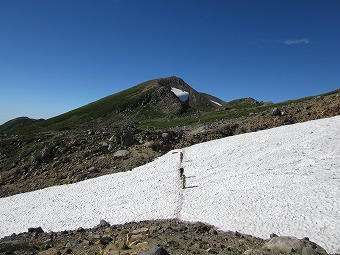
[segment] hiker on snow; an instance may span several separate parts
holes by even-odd
[[[183,160],[183,152],[181,150],[180,155],[180,162],[184,161]]]
[[[182,177],[182,189],[185,189],[186,183],[186,178],[184,174],[180,177]]]
[[[184,168],[182,167],[181,166],[179,170],[180,172],[180,177],[183,177],[184,173]]]

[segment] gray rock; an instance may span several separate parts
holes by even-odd
[[[147,228],[140,228],[135,230],[134,230],[130,233],[134,235],[145,233],[146,233],[150,230]]]
[[[108,151],[112,151],[114,147],[111,142],[108,146]]]
[[[288,253],[295,252],[300,253],[304,251],[304,255],[312,255],[316,254],[321,255],[327,255],[327,253],[323,248],[316,244],[305,239],[301,239],[301,240],[295,237],[287,236],[275,236],[268,242],[264,245],[264,249],[267,249],[274,252],[281,253]]]
[[[101,220],[100,221],[99,227],[110,227],[110,223],[109,223],[103,219]]]
[[[269,242],[265,244],[265,248],[269,249],[268,250],[280,252],[285,253],[290,253],[293,251],[301,251],[303,247],[303,243],[298,239],[296,237],[288,236],[274,236]]]
[[[125,150],[120,150],[116,152],[115,152],[113,156],[116,158],[120,158],[128,156],[130,153],[129,151]]]
[[[136,254],[138,255],[169,255],[169,253],[163,248],[158,246],[154,246],[147,251]]]
[[[282,111],[278,108],[275,107],[272,111],[271,114],[273,116],[281,116],[282,115]]]
[[[91,166],[88,170],[89,173],[93,173],[98,172],[98,170],[94,165],[92,168]]]
[[[106,142],[104,141],[99,144],[103,147],[108,147],[110,145]]]
[[[41,152],[41,157],[43,160],[49,158],[51,155],[51,151],[46,147],[44,147]]]

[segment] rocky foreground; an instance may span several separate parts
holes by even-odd
[[[171,220],[136,222],[129,223],[122,225],[111,225],[102,219],[99,225],[91,229],[86,229],[80,228],[74,231],[52,232],[45,232],[40,227],[28,229],[27,233],[16,234],[0,239],[0,255],[20,254],[24,255],[35,254],[44,255],[79,254],[124,255],[140,254],[149,255],[156,255],[213,254],[237,254],[252,255],[263,254],[267,255],[286,254],[321,255],[328,254],[323,248],[309,240],[307,236],[301,240],[294,237],[281,237],[271,234],[268,240],[265,240],[236,232],[222,232],[217,230],[212,226],[201,223],[188,223]]]

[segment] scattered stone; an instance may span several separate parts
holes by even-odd
[[[98,226],[103,228],[108,227],[110,227],[110,223],[109,223],[103,219],[101,221],[100,219],[100,224]]]
[[[108,146],[108,151],[112,151],[114,148],[113,144],[111,142]]]
[[[121,144],[124,146],[130,146],[134,144],[135,142],[133,138],[133,135],[129,132],[126,133],[121,136]]]
[[[169,255],[169,254],[164,248],[157,246],[153,246],[152,248],[147,251],[136,254],[138,255]]]
[[[94,173],[98,172],[98,170],[94,165],[92,168],[91,166],[88,170],[89,173]]]
[[[104,141],[105,142],[101,142],[100,145],[103,147],[108,147],[110,145],[108,143]]]
[[[129,151],[125,150],[120,150],[116,152],[115,152],[113,156],[116,158],[122,158],[127,157],[130,153]]]

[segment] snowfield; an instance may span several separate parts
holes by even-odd
[[[340,116],[331,118],[313,121],[220,139],[184,148],[184,159],[182,163],[187,179],[186,188],[182,189],[178,171],[180,164],[178,150],[172,151],[150,163],[127,172],[103,176],[73,184],[53,187],[0,199],[0,237],[26,231],[30,227],[41,227],[46,231],[59,231],[81,227],[88,228],[97,225],[102,218],[113,224],[144,220],[177,218],[187,221],[202,221],[213,225],[222,230],[236,231],[268,239],[271,233],[295,236],[299,238],[308,237],[331,253],[340,252]]]

